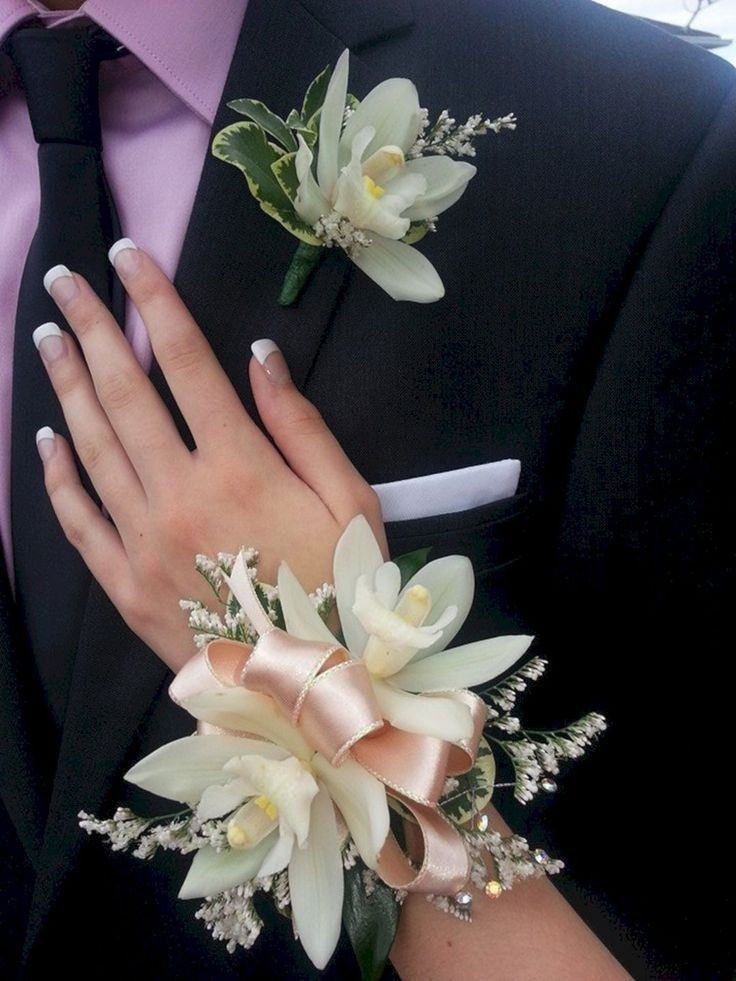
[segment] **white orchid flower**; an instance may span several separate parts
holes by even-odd
[[[213,846],[198,848],[178,897],[186,899],[211,896],[259,876],[274,874],[287,868],[294,926],[303,947],[317,969],[325,968],[339,939],[343,901],[342,842],[335,811],[336,806],[366,866],[376,869],[379,852],[389,832],[389,814],[384,785],[349,757],[337,768],[311,749],[270,697],[238,686],[209,691],[183,699],[181,703],[196,719],[249,735],[212,734],[187,736],[164,745],[138,762],[125,775],[125,779],[161,796],[189,804],[202,821],[231,815],[227,823],[228,848],[218,852]]]
[[[421,132],[423,119],[416,88],[408,78],[391,78],[382,82],[369,92],[349,117],[343,129],[347,93],[348,55],[347,48],[338,60],[329,82],[320,117],[315,179],[312,167],[314,154],[299,133],[299,147],[295,161],[299,185],[294,205],[299,216],[311,226],[335,213],[345,219],[358,231],[357,246],[347,251],[354,263],[397,301],[433,302],[445,295],[443,283],[430,261],[408,243],[399,241],[409,232],[410,223],[435,218],[458,200],[476,171],[476,166],[444,156],[405,158]],[[361,246],[361,232],[372,244]]]
[[[526,651],[534,637],[526,635],[510,635],[491,638],[447,649],[470,611],[474,593],[474,575],[471,561],[464,555],[444,556],[426,564],[400,589],[400,570],[394,562],[386,562],[365,515],[358,514],[349,522],[334,550],[333,574],[339,618],[348,652],[364,660],[384,719],[406,731],[456,741],[467,739],[473,731],[469,709],[442,694],[489,682],[512,666]],[[278,573],[279,596],[287,631],[301,638],[338,643],[287,564],[282,561]]]

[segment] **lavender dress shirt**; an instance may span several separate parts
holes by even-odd
[[[242,23],[248,0],[219,0],[205,4],[198,0],[124,0],[86,0],[77,11],[52,11],[36,0],[0,0],[0,44],[21,21],[38,16],[50,30],[76,20],[98,23],[130,50],[120,59],[103,61],[100,70],[100,108],[105,168],[125,235],[147,250],[172,280],[175,272],[204,161],[209,151],[209,136]],[[0,533],[11,583],[13,579],[10,509],[10,452],[13,354],[15,313],[23,266],[38,221],[40,198],[37,153],[24,96],[8,58],[0,53],[0,385]],[[127,301],[124,330],[140,363],[148,371],[152,360],[148,333],[135,307]]]

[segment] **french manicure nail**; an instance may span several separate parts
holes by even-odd
[[[47,363],[51,363],[64,355],[66,350],[62,333],[58,325],[53,322],[47,322],[39,326],[34,330],[32,335],[34,343],[42,358]]]
[[[58,305],[62,307],[72,300],[79,292],[79,287],[71,271],[63,263],[48,269],[43,278],[44,287]]]
[[[46,426],[39,429],[36,434],[36,442],[38,451],[41,458],[44,463],[52,457],[56,450],[55,433],[50,427]]]
[[[285,385],[290,381],[291,377],[285,358],[280,350],[272,339],[260,339],[251,344],[252,353],[263,367],[270,381],[277,385]]]
[[[108,252],[108,257],[118,273],[123,277],[132,275],[138,269],[140,262],[140,255],[134,242],[129,238],[121,238],[112,245]]]

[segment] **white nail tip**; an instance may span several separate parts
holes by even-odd
[[[109,249],[108,254],[109,261],[114,264],[115,259],[119,252],[125,249],[136,249],[137,247],[133,241],[129,238],[122,238],[115,242]]]
[[[55,439],[55,434],[53,430],[48,426],[44,426],[37,431],[35,439],[37,445],[43,439]]]
[[[261,339],[251,343],[251,350],[253,354],[257,359],[262,366],[267,358],[272,352],[280,350],[279,349],[275,342],[269,339]]]
[[[35,346],[38,349],[41,342],[46,336],[61,336],[61,331],[57,323],[51,322],[46,322],[35,329],[32,335]]]
[[[50,293],[51,286],[55,280],[63,276],[72,276],[71,271],[64,264],[59,264],[49,269],[45,274],[43,278],[43,284],[46,290]]]

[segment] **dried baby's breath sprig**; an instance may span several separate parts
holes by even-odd
[[[521,728],[517,720],[507,716],[492,720],[487,727],[513,734],[517,738],[505,739],[489,735],[489,740],[503,750],[513,766],[515,778],[514,797],[521,803],[529,803],[540,789],[554,791],[557,785],[553,777],[560,773],[560,762],[581,757],[594,741],[607,727],[605,717],[593,711],[570,725],[556,730],[531,730]]]
[[[429,121],[429,111],[422,107],[422,123],[419,135],[406,155],[407,158],[415,158],[432,153],[440,155],[473,157],[477,154],[472,142],[476,137],[486,134],[490,130],[498,134],[502,129],[516,129],[517,118],[513,113],[491,120],[479,114],[470,115],[465,123],[457,124],[447,109],[442,110],[434,124],[430,128]]]
[[[194,914],[195,918],[201,919],[214,938],[226,942],[226,948],[229,953],[234,953],[238,946],[249,949],[259,937],[263,926],[263,921],[257,912],[253,903],[253,896],[261,887],[258,880],[251,880],[207,899]]]
[[[138,843],[132,853],[135,857],[146,860],[152,858],[159,848],[178,851],[185,854],[207,845],[219,851],[227,844],[226,823],[221,820],[200,821],[195,812],[188,808],[166,815],[160,815],[153,818],[142,817],[126,807],[118,807],[112,819],[99,819],[83,810],[78,812],[79,824],[88,834],[97,833],[108,839],[113,851],[126,851],[135,843]]]
[[[372,240],[366,233],[355,226],[349,219],[332,210],[328,215],[320,217],[312,226],[316,235],[328,249],[337,246],[344,249],[348,256],[353,257],[372,244]]]
[[[336,593],[334,585],[330,583],[324,583],[313,592],[309,594],[309,597],[322,619],[326,619],[332,610],[336,605]]]

